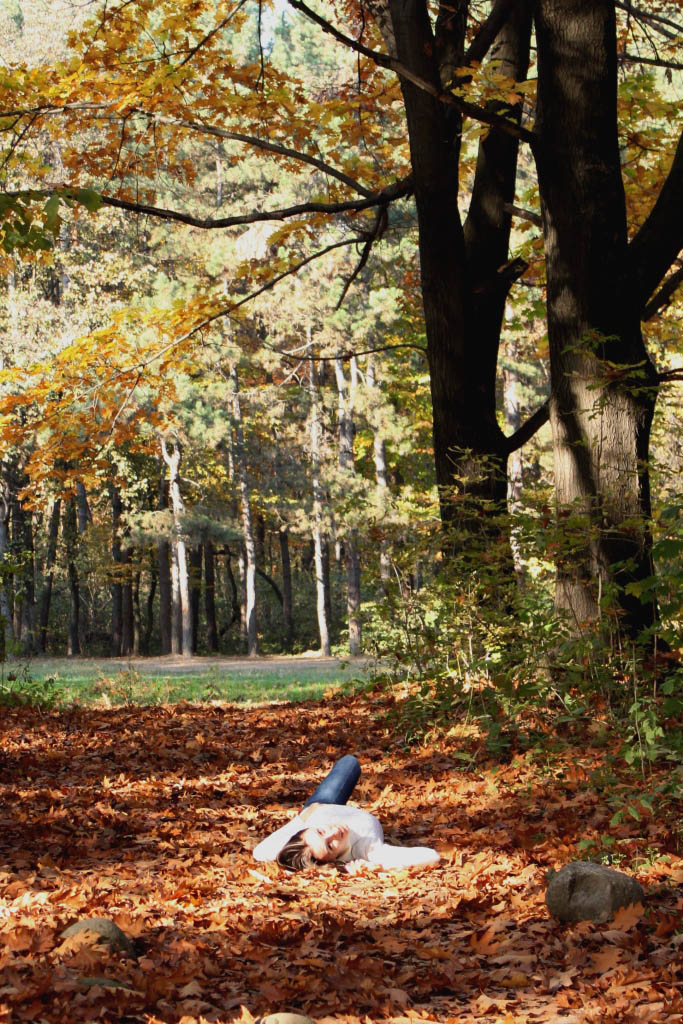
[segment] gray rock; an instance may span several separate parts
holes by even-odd
[[[138,957],[133,943],[119,927],[109,919],[95,917],[78,921],[65,929],[60,935],[63,940],[86,931],[91,932],[98,936],[98,943],[107,944],[112,951],[124,953],[133,958]]]
[[[576,862],[565,866],[558,872],[549,872],[545,901],[551,914],[563,921],[573,922],[586,920],[601,923],[609,921],[620,907],[644,900],[644,890],[636,880],[625,874],[603,865],[590,862]]]

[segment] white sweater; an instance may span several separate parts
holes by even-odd
[[[345,825],[349,828],[350,850],[338,860],[343,863],[356,860],[363,860],[386,869],[425,866],[438,863],[440,855],[434,850],[423,847],[396,847],[385,843],[382,827],[378,819],[367,811],[348,805],[314,803],[305,808],[302,812],[256,846],[253,852],[254,858],[259,861],[275,861],[288,840],[303,829],[334,824]]]

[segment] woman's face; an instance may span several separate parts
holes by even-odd
[[[322,862],[331,862],[337,860],[347,852],[350,846],[349,837],[349,830],[347,826],[331,824],[315,828],[306,829],[302,835],[302,839],[317,861]]]

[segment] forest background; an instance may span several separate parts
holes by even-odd
[[[112,655],[319,651],[378,654],[394,678],[418,685],[410,714],[429,721],[482,689],[488,719],[525,699],[566,701],[592,693],[647,717],[653,757],[677,717],[681,618],[680,242],[681,233],[680,53],[676,3],[645,13],[625,4],[573,5],[564,22],[552,4],[459,5],[456,14],[409,5],[402,14],[381,3],[319,14],[304,4],[71,5],[3,1],[3,360],[0,608],[5,656],[51,653]]]
[[[1,258],[0,407],[0,1019],[19,1020],[243,1021],[282,1007],[307,1011],[320,1021],[448,1021],[680,1022],[681,860],[683,441],[680,410],[683,192],[681,1],[641,6],[609,0],[503,0],[429,4],[415,0],[287,0],[0,0]],[[377,661],[358,688],[304,703],[231,704],[215,679],[199,702],[141,695],[134,669],[77,699],[41,668],[58,655],[111,657],[117,666],[160,654],[188,681],[201,657],[315,652]],[[286,878],[276,865],[253,865],[254,844],[296,811],[340,751],[357,750],[364,766],[356,797],[381,818],[391,842],[435,845],[442,857],[436,873],[348,876],[331,868]],[[580,857],[616,866],[641,880],[647,896],[603,924],[557,922],[543,903],[548,871]],[[76,917],[112,919],[136,940],[128,958],[63,930]]]

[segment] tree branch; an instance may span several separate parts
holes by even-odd
[[[469,65],[474,62],[479,62],[484,58],[501,29],[519,0],[496,0],[495,4],[474,38],[464,56],[464,65]]]
[[[635,18],[649,23],[661,34],[671,39],[676,39],[678,34],[683,33],[683,27],[674,21],[663,16],[633,7],[631,2],[621,2],[621,0],[616,0],[615,7],[624,11]],[[670,33],[660,26],[667,25],[676,29],[676,33]]]
[[[660,58],[650,58],[625,52],[621,52],[617,54],[618,59],[630,63],[638,63],[667,68],[674,70],[683,70],[683,63],[670,62]]]
[[[535,133],[504,117],[497,115],[486,109],[470,103],[448,91],[437,87],[431,82],[416,74],[395,58],[365,46],[351,37],[347,36],[311,9],[301,0],[287,0],[288,4],[299,11],[339,42],[351,49],[367,57],[379,66],[392,70],[398,75],[442,102],[453,107],[472,119],[502,130],[526,142],[533,147],[538,140]]]
[[[353,178],[319,158],[268,140],[219,128],[201,121],[188,120],[166,116],[137,107],[128,108],[124,114],[115,110],[115,103],[82,103],[84,104],[42,105],[32,108],[19,108],[14,110],[0,111],[0,120],[11,117],[17,119],[26,116],[47,116],[65,113],[85,113],[118,115],[127,118],[133,114],[147,118],[151,121],[187,129],[218,138],[239,142],[312,166],[347,185],[362,195],[367,196],[373,194]],[[11,130],[16,122],[3,130]]]
[[[525,209],[511,203],[505,203],[504,206],[505,211],[523,220],[526,220],[539,227],[543,226],[542,218],[540,214]]]
[[[660,283],[683,247],[683,133],[679,140],[671,168],[654,205],[648,216],[629,244],[627,251],[627,279],[634,290],[633,297],[640,311],[644,308],[648,299]]]
[[[514,434],[509,437],[505,438],[505,452],[508,456],[520,448],[537,433],[540,428],[549,420],[549,400],[546,400],[518,430]]]
[[[653,318],[662,308],[668,305],[677,289],[683,284],[683,267],[681,267],[668,277],[660,289],[647,304],[643,310],[641,317],[642,321],[646,322]]]

